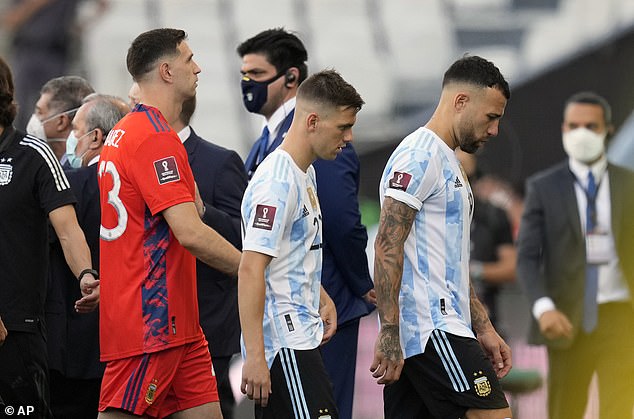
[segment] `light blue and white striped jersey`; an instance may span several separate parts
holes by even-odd
[[[274,257],[265,272],[266,287],[263,326],[265,356],[270,369],[277,352],[283,347],[293,349],[313,349],[319,346],[323,333],[323,326],[319,314],[320,285],[322,266],[322,239],[321,214],[316,192],[315,169],[310,165],[306,173],[299,168],[288,153],[278,148],[261,163],[247,187],[242,202],[243,250],[254,251]],[[246,352],[242,344],[243,358]]]
[[[397,147],[389,159],[384,170],[379,189],[381,205],[386,197],[391,197],[418,211],[405,244],[405,254],[401,289],[399,298],[400,312],[400,336],[404,357],[409,357],[422,353],[432,330],[438,329],[461,336],[475,337],[471,329],[469,271],[470,226],[473,209],[473,198],[469,184],[453,151],[431,130],[421,127],[403,140]]]

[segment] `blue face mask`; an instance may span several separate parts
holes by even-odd
[[[254,113],[259,113],[259,112],[267,101],[268,89],[268,85],[272,83],[286,73],[284,72],[280,72],[268,80],[262,81],[255,81],[247,76],[243,76],[241,82],[241,86],[243,98],[243,103],[248,111]]]
[[[92,130],[83,135],[78,138],[74,135],[74,131],[71,130],[68,137],[66,141],[66,150],[65,155],[67,160],[69,164],[72,168],[81,168],[84,155],[89,151],[87,149],[81,156],[77,156],[75,153],[76,148],[80,139],[94,131]]]

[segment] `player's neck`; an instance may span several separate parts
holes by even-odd
[[[291,131],[289,131],[279,148],[287,152],[291,157],[297,166],[304,172],[306,172],[308,168],[312,163],[316,157],[309,147],[298,138],[295,137]]]
[[[144,100],[142,104],[158,109],[170,126],[173,126],[178,120],[179,115],[182,108],[182,105],[177,101],[163,100],[165,99],[160,98],[153,100],[150,97],[148,100]]]
[[[138,84],[141,90],[140,95],[141,101],[144,105],[153,107],[159,110],[163,116],[171,126],[176,123],[182,109],[182,104],[183,100],[177,100],[177,99],[171,90],[162,85],[158,86],[152,83],[145,84]]]
[[[444,142],[453,150],[456,148],[457,143],[456,143],[454,134],[451,128],[448,124],[444,123],[443,118],[435,113],[430,119],[424,126],[426,128],[433,132]]]

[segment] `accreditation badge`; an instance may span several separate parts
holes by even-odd
[[[593,232],[586,235],[586,259],[589,264],[605,264],[609,262],[614,254],[615,254],[614,243],[610,236],[606,233],[597,233]]]

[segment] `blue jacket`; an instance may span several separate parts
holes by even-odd
[[[322,211],[324,246],[322,276],[322,284],[334,302],[337,309],[337,317],[339,325],[366,315],[372,311],[374,306],[366,303],[362,296],[374,287],[369,271],[367,257],[365,251],[368,238],[366,228],[361,223],[358,199],[360,164],[359,159],[352,145],[348,144],[334,161],[318,160],[313,163],[317,178],[317,193]]]

